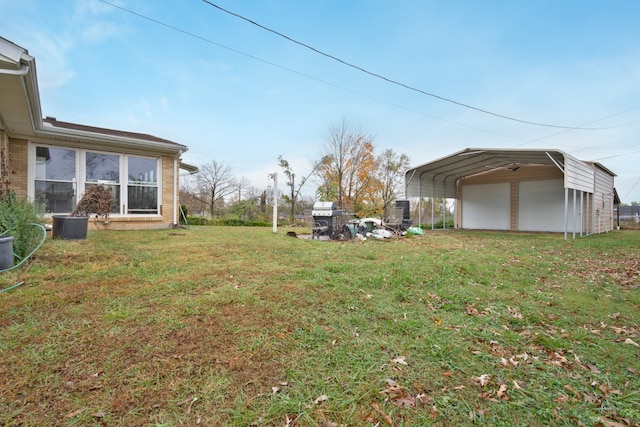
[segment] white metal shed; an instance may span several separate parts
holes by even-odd
[[[614,173],[598,163],[582,161],[560,150],[530,149],[495,149],[469,148],[408,170],[405,174],[405,197],[456,199],[456,228],[525,231],[549,231],[564,232],[566,238],[569,233],[588,234],[611,230],[613,222]]]

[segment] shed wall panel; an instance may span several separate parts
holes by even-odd
[[[555,179],[551,180],[525,181],[519,183],[518,190],[518,231],[535,231],[558,232],[564,231],[565,223],[564,185],[562,179]],[[569,206],[572,206],[573,200],[573,191],[569,191]]]
[[[510,182],[505,183],[466,185],[462,187],[462,228],[473,229],[510,230]]]
[[[594,171],[592,167],[585,163],[567,155],[565,162],[565,188],[574,189],[590,193],[594,191]]]
[[[593,232],[597,233],[604,232],[611,230],[613,226],[613,197],[614,177],[600,168],[594,167],[594,189],[593,199],[595,211]]]

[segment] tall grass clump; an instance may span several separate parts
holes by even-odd
[[[0,197],[0,233],[10,235],[14,237],[14,253],[20,257],[26,256],[36,245],[42,235],[40,230],[31,224],[42,224],[42,216],[40,210],[36,204],[30,202],[26,199],[21,199],[16,196],[14,192],[10,192]]]

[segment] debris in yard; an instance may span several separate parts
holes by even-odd
[[[407,234],[410,235],[424,235],[423,229],[417,226],[413,226],[407,229]]]

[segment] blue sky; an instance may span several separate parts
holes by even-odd
[[[395,85],[330,59],[222,11],[201,0],[104,0],[113,5],[97,0],[0,0],[0,35],[27,49],[36,59],[43,114],[63,121],[154,134],[189,146],[183,160],[196,166],[214,160],[230,166],[235,176],[249,179],[256,188],[266,188],[268,172],[281,172],[276,160],[280,154],[289,161],[298,176],[305,175],[319,158],[330,127],[344,120],[371,133],[378,152],[388,148],[409,155],[413,167],[468,147],[561,149],[581,159],[598,161],[617,174],[616,187],[623,202],[640,201],[640,2],[633,0],[596,1],[592,0],[455,1],[409,0],[398,2],[371,0],[210,0],[215,4],[357,66],[419,90],[505,116],[548,125],[609,128],[602,130],[574,130],[526,124],[490,115]]]

